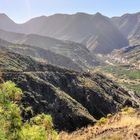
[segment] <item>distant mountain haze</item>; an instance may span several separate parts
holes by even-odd
[[[7,51],[16,53],[26,56],[30,56],[30,57],[35,59],[36,61],[48,64],[50,64],[61,67],[73,70],[79,71],[83,71],[81,66],[73,61],[69,58],[62,55],[51,52],[50,50],[42,49],[38,47],[21,44],[20,46],[20,44],[16,44],[10,43],[0,39],[0,49],[3,50],[7,50]]]
[[[140,11],[139,13],[131,14],[126,14],[120,17],[113,17],[112,20],[115,24],[124,35],[129,38],[130,37],[139,35],[140,37]]]
[[[140,12],[133,14],[126,14],[120,17],[113,17],[112,19],[113,23],[117,26],[121,33],[130,40],[130,43],[136,45],[136,44],[140,44]]]
[[[73,42],[81,43],[87,47],[91,52],[100,53],[107,54],[105,53],[110,53],[112,50],[121,48],[128,45],[128,40],[124,36],[114,24],[111,19],[108,18],[99,13],[97,13],[94,15],[92,15],[84,13],[77,13],[72,15],[64,14],[56,14],[48,17],[44,16],[34,18],[23,24],[16,24],[7,17],[7,18],[2,19],[0,14],[0,21],[7,23],[4,27],[0,23],[0,29],[1,29],[14,32],[18,32],[28,34],[36,34],[46,36],[48,36],[59,39],[64,40],[75,41]]]
[[[15,33],[17,28],[18,28],[16,23],[10,19],[7,15],[3,14],[0,14],[0,28],[4,30],[11,31],[15,31]]]
[[[0,30],[0,38],[9,42],[11,42],[13,43],[6,46],[14,50],[15,52],[15,50],[19,53],[20,53],[37,58],[47,60],[50,64],[54,64],[60,66],[67,67],[65,68],[70,68],[74,70],[79,70],[100,65],[101,63],[96,57],[95,55],[90,53],[88,49],[84,46],[80,44],[73,42],[67,41],[63,41],[48,37],[32,34],[29,35],[25,34],[9,32],[2,30]],[[15,46],[13,47],[11,48],[11,46]]]

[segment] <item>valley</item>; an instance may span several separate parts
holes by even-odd
[[[115,81],[125,88],[131,91],[131,90],[137,92],[135,93],[140,94],[140,90],[139,86],[140,82],[140,72],[139,70],[135,70],[131,69],[121,66],[104,66],[106,67],[99,68],[95,71],[99,71],[106,75],[106,76],[111,78],[111,79]]]
[[[6,81],[14,83],[23,92],[23,96],[18,104],[15,102],[21,109],[20,116],[24,125],[40,114],[50,115],[52,117],[53,127],[51,130],[55,129],[58,132],[59,140],[97,140],[124,140],[130,138],[136,140],[140,138],[139,129],[140,131],[140,120],[139,116],[140,100],[140,43],[139,39],[140,37],[140,17],[140,13],[130,14],[126,14],[120,17],[114,17],[110,18],[98,13],[94,14],[80,13],[74,14],[56,14],[48,17],[44,16],[34,18],[22,24],[18,24],[13,21],[5,14],[0,14],[0,89]],[[27,112],[21,108],[31,108],[33,113]],[[0,128],[0,139],[1,137],[1,126]],[[128,133],[127,137],[124,136]]]

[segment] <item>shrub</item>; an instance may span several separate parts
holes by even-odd
[[[19,102],[22,98],[22,94],[23,96],[21,89],[16,87],[16,85],[10,81],[7,82],[0,85],[0,140],[46,140],[50,139],[53,140],[58,138],[57,133],[53,128],[53,126],[52,119],[50,115],[41,114],[36,116],[29,121],[24,123],[23,123],[21,115],[21,107],[19,106]],[[24,109],[27,111],[29,111],[33,110],[29,107]]]
[[[126,107],[122,109],[121,108],[121,112],[124,114],[131,114],[135,112],[135,111],[136,110],[131,107]]]
[[[112,114],[108,114],[107,117],[107,118],[111,118],[112,116]]]
[[[108,119],[104,117],[102,117],[97,123],[97,125],[101,125],[106,123]]]

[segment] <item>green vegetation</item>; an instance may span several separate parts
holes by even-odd
[[[132,108],[130,107],[126,107],[122,109],[121,108],[121,112],[124,114],[132,114],[136,111]]]
[[[124,77],[135,80],[136,79],[140,79],[140,71],[138,70],[129,69],[125,67],[117,66],[107,66],[103,68],[104,71],[112,73],[120,77],[121,78],[126,78]]]
[[[109,74],[113,75],[111,76],[112,80],[116,81],[121,85],[124,87],[125,87],[129,90],[137,91],[135,92],[139,94],[140,94],[140,70],[133,69],[129,69],[129,67],[123,66],[106,66],[104,67],[103,67],[99,70],[102,72],[108,76],[109,76],[108,73]]]
[[[97,122],[97,126],[98,124],[99,126],[105,124],[108,120],[108,118],[103,117]]]
[[[49,139],[54,140],[58,138],[57,132],[53,129],[53,125],[51,116],[43,114],[38,115],[30,119],[30,121],[23,122],[21,115],[21,108],[19,104],[19,103],[22,98],[22,93],[21,89],[17,88],[15,84],[9,81],[0,85],[0,140],[47,140]],[[29,107],[24,110],[26,110],[28,111],[32,109]]]
[[[112,114],[108,114],[107,117],[107,118],[111,118],[112,116]]]

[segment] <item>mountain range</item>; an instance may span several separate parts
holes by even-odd
[[[64,14],[57,14],[50,16],[43,16],[34,18],[22,24],[18,24],[11,20],[8,16],[4,14],[0,14],[0,38],[9,42],[22,45],[23,44],[37,47],[51,51],[53,53],[66,57],[78,65],[80,64],[81,69],[89,68],[95,66],[99,66],[102,62],[98,59],[96,54],[106,54],[110,53],[115,49],[120,49],[129,45],[133,46],[134,45],[139,45],[140,32],[140,23],[139,16],[140,18],[140,13],[130,14],[126,14],[120,17],[115,17],[109,18],[99,13],[93,15],[84,13],[77,13],[72,15]]]
[[[140,101],[139,90],[135,91],[131,90],[126,86],[117,83],[117,79],[124,82],[127,80],[125,74],[129,76],[129,71],[134,73],[130,73],[131,78],[127,81],[131,83],[139,84],[139,69],[138,64],[140,64],[140,13],[130,14],[126,14],[120,17],[115,17],[109,18],[99,13],[93,15],[84,13],[77,13],[72,15],[64,14],[56,14],[48,17],[44,16],[34,18],[22,24],[18,24],[13,21],[5,14],[0,14],[0,82],[7,81],[13,81],[23,92],[23,98],[19,104],[25,107],[31,107],[34,113],[21,113],[23,121],[27,121],[35,115],[43,113],[45,114],[49,114],[53,117],[54,127],[59,131],[66,131],[71,132],[80,128],[97,123],[100,118],[103,124],[106,117],[116,113],[112,122],[116,124],[120,113],[117,113],[126,107],[140,108]],[[110,78],[116,69],[119,75],[114,81],[108,78],[110,74]],[[117,132],[108,127],[106,132],[104,129],[102,133],[113,132]],[[102,74],[106,70],[111,71],[108,75]],[[97,135],[103,134],[97,130]],[[119,79],[119,76],[124,78],[125,79]],[[117,131],[121,129],[116,127]],[[81,135],[82,129],[79,131]],[[125,113],[121,118],[126,115]],[[136,111],[137,114],[140,111]]]
[[[62,14],[57,14],[50,16],[47,17],[43,16],[35,18],[34,18],[23,24],[16,24],[5,15],[4,14],[0,15],[0,20],[1,24],[0,25],[0,29],[6,30],[9,31],[27,34],[36,34],[44,36],[47,36],[63,40],[67,40],[72,41],[83,44],[84,45],[92,52],[105,54],[111,52],[114,48],[116,49],[121,48],[129,44],[126,38],[113,23],[112,20],[107,17],[106,17],[99,13],[94,14],[96,15],[91,15],[84,13],[77,13],[72,15]]]

